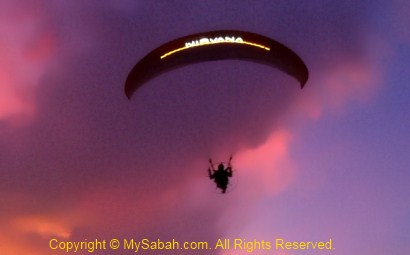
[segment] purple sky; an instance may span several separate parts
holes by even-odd
[[[7,255],[65,254],[48,249],[49,238],[76,241],[99,238],[155,238],[213,242],[219,238],[241,238],[274,241],[277,237],[292,241],[313,241],[333,239],[335,249],[328,254],[410,254],[410,134],[410,70],[410,4],[404,1],[117,1],[1,1],[0,10],[0,253]],[[124,94],[124,82],[131,68],[151,50],[168,41],[189,34],[219,29],[242,30],[261,34],[282,42],[299,54],[309,68],[310,78],[303,90],[299,89],[298,82],[277,70],[253,63],[237,61],[221,61],[188,66],[162,75],[147,83],[129,101]],[[220,195],[206,175],[208,157],[213,157],[215,161],[226,161],[230,154],[234,155],[234,177],[228,194]],[[307,251],[271,251],[254,254],[311,254]],[[230,250],[214,252],[223,255],[249,253]],[[210,254],[197,250],[194,254]]]

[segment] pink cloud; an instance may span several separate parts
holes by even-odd
[[[223,234],[228,237],[234,237],[243,233],[247,233],[243,236],[249,236],[249,233],[254,233],[250,238],[256,238],[258,237],[253,230],[258,219],[254,218],[255,213],[260,214],[257,204],[259,203],[261,198],[270,198],[276,196],[291,186],[297,177],[296,169],[290,155],[290,149],[293,138],[290,132],[282,129],[274,132],[268,138],[265,143],[256,148],[243,151],[234,156],[233,166],[235,170],[233,179],[238,178],[238,181],[233,180],[232,191],[225,196],[228,196],[224,212],[220,212],[220,216],[218,223]],[[262,236],[260,238],[267,238]]]
[[[68,226],[68,222],[62,217],[39,216],[35,216],[31,215],[32,216],[19,217],[13,220],[13,226],[22,232],[27,233],[34,233],[46,238],[53,237],[69,238],[70,234],[71,234]]]
[[[38,255],[45,254],[54,254],[47,246],[50,238],[56,237],[62,239],[67,239],[70,235],[70,229],[69,224],[70,220],[66,217],[61,215],[52,215],[48,212],[47,215],[43,215],[39,214],[35,215],[17,216],[5,216],[3,215],[1,223],[2,227],[0,230],[0,249],[4,254],[11,255],[17,255],[27,253]]]
[[[9,117],[7,116],[14,115],[20,113],[30,113],[31,111],[30,107],[26,104],[19,92],[13,84],[12,78],[10,74],[3,68],[7,68],[5,64],[4,66],[0,66],[0,100],[1,104],[0,111],[0,118]]]
[[[280,130],[273,133],[264,144],[254,149],[244,151],[238,155],[235,161],[235,167],[242,170],[240,171],[241,177],[248,182],[245,183],[254,187],[248,189],[256,193],[273,195],[282,191],[287,187],[288,187],[295,177],[295,173],[289,156],[289,149],[292,138],[292,135],[288,131]]]
[[[379,90],[382,83],[383,77],[382,67],[371,64],[367,61],[363,61],[359,59],[349,59],[351,60],[342,61],[335,66],[321,73],[321,75],[310,81],[311,88],[306,88],[302,95],[296,100],[293,106],[290,110],[290,116],[299,118],[304,117],[313,120],[317,120],[327,113],[334,114],[338,114],[344,112],[346,107],[351,102],[367,102],[376,95]]]
[[[0,19],[0,53],[1,57],[0,62],[0,119],[7,119],[15,124],[20,123],[25,118],[34,116],[35,110],[35,104],[34,100],[36,88],[40,78],[45,72],[49,60],[55,49],[55,37],[52,29],[46,22],[48,15],[42,11],[31,11],[30,6],[21,6],[10,4],[3,9]]]
[[[33,40],[29,41],[25,47],[22,52],[22,55],[29,61],[35,62],[47,60],[51,56],[55,49],[56,45],[56,37],[49,31],[45,32],[37,35]]]
[[[379,73],[367,63],[361,63],[356,60],[347,62],[340,65],[333,70],[330,70],[328,74],[323,77],[323,85],[324,93],[323,91],[324,104],[331,107],[336,110],[340,110],[347,102],[356,101],[366,101],[370,99],[379,86],[381,77]]]
[[[389,48],[385,45],[383,40],[377,39],[373,40],[367,39],[369,46],[361,56],[354,55],[349,57],[341,57],[338,52],[334,58],[335,62],[321,70],[311,69],[311,77],[306,86],[290,106],[288,113],[284,118],[280,119],[280,128],[273,131],[267,141],[252,149],[245,149],[235,156],[235,167],[240,168],[241,190],[246,190],[246,194],[240,194],[241,198],[251,202],[244,204],[232,204],[221,217],[220,224],[227,227],[227,233],[264,233],[259,230],[255,232],[255,227],[259,220],[252,217],[255,213],[254,205],[261,199],[276,196],[292,185],[300,185],[295,181],[298,176],[300,161],[297,165],[291,157],[290,152],[294,143],[299,137],[297,131],[300,126],[307,125],[328,115],[338,115],[346,112],[352,101],[363,104],[367,103],[377,95],[383,82],[385,66],[377,57],[384,57],[390,54]],[[310,183],[311,187],[303,189],[309,192],[326,181],[326,177],[321,176]],[[271,225],[278,224],[270,212],[265,214],[258,211],[259,215],[263,214]],[[241,216],[232,219],[238,210],[242,210]],[[375,51],[382,54],[374,54]]]
[[[70,209],[72,215],[59,214],[55,213],[26,215],[7,218],[12,222],[0,232],[0,244],[7,243],[6,247],[1,249],[10,255],[21,254],[44,254],[52,252],[35,249],[29,244],[23,248],[20,244],[22,239],[31,240],[28,236],[33,235],[42,240],[36,244],[46,244],[45,238],[51,235],[66,237],[71,235],[76,229],[93,228],[101,235],[110,234],[109,230],[117,229],[142,232],[153,227],[152,223],[155,219],[157,225],[172,221],[174,214],[170,214],[158,220],[159,211],[176,211],[175,205],[183,196],[191,210],[220,203],[223,210],[218,214],[220,229],[224,231],[228,227],[233,234],[252,225],[252,205],[242,201],[256,202],[261,198],[277,195],[289,188],[297,177],[298,170],[293,163],[290,154],[292,143],[298,136],[290,131],[294,124],[284,121],[281,129],[273,131],[268,139],[255,148],[244,150],[235,155],[234,163],[239,180],[236,185],[240,187],[226,197],[220,197],[216,203],[214,194],[205,193],[203,187],[214,185],[205,177],[193,185],[180,186],[174,185],[157,192],[150,193],[146,183],[138,184],[143,190],[124,185],[113,186],[106,183],[90,183],[90,190],[82,190],[82,196]],[[45,25],[41,16],[27,12],[18,18],[8,17],[7,21],[0,18],[0,26],[5,27],[5,33],[0,32],[3,47],[0,52],[3,57],[0,61],[0,103],[0,120],[14,116],[31,116],[35,114],[34,96],[38,82],[55,50],[57,41],[50,28]],[[296,103],[292,113],[305,116],[309,119],[318,119],[326,113],[343,111],[349,101],[364,101],[371,98],[381,77],[368,62],[355,59],[342,60],[336,65],[323,72],[311,70],[324,75],[312,79]],[[228,199],[236,196],[244,196],[232,202]],[[138,191],[138,198],[132,195]],[[186,197],[188,190],[193,193]],[[238,227],[234,232],[232,226]],[[62,206],[56,203],[55,207]]]

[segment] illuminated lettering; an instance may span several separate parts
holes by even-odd
[[[242,43],[244,42],[242,38],[240,37],[235,38],[234,36],[231,37],[227,36],[225,37],[206,38],[200,38],[202,39],[192,41],[190,42],[186,42],[185,45],[186,48],[209,44],[222,43]]]
[[[219,36],[221,37],[207,38],[205,37],[198,40],[194,40],[189,42],[186,42],[184,47],[178,48],[174,50],[168,52],[164,54],[160,57],[162,59],[170,55],[180,51],[195,47],[213,44],[226,43],[233,43],[244,44],[260,48],[265,50],[270,51],[270,48],[266,46],[259,44],[243,40],[241,37],[229,36],[224,36],[226,37]]]
[[[235,37],[225,37],[225,41],[228,42],[235,42]]]
[[[210,42],[211,41],[207,38],[203,38],[199,40],[199,43],[202,44],[209,44]]]

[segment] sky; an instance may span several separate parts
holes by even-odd
[[[204,1],[15,1],[3,0],[0,5],[0,253],[6,255],[29,255],[68,254],[48,247],[50,240],[69,241],[128,239],[207,241],[212,244],[223,238],[274,242],[278,237],[291,242],[332,240],[334,250],[257,250],[250,252],[238,249],[212,250],[213,254],[223,255],[240,254],[390,254],[404,255],[410,253],[410,135],[410,73],[407,69],[410,65],[410,4],[406,1]],[[303,59],[309,70],[309,79],[302,91],[293,78],[270,67],[248,62],[228,60],[191,65],[163,74],[148,82],[129,99],[124,95],[124,83],[132,67],[151,50],[173,39],[195,33],[222,29],[243,30],[267,36],[285,44]],[[207,175],[209,157],[216,162],[227,161],[231,154],[234,173],[227,194],[221,195]],[[93,254],[134,254],[126,250],[101,250]],[[183,254],[210,254],[207,250],[179,251]],[[84,249],[75,254],[91,254]],[[173,254],[173,251],[162,251],[158,254]]]

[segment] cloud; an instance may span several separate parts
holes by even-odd
[[[291,135],[288,131],[278,130],[271,134],[266,142],[256,148],[242,151],[235,160],[235,164],[238,169],[242,169],[239,174],[247,182],[240,185],[249,186],[243,188],[257,194],[257,196],[264,196],[275,195],[282,191],[291,184],[295,174],[290,160],[289,149],[291,142]]]
[[[377,94],[383,81],[383,73],[380,66],[375,67],[370,64],[359,59],[352,59],[345,61],[341,61],[338,66],[325,71],[318,79],[312,82],[315,88],[307,89],[306,93],[295,102],[295,104],[291,110],[292,114],[301,117],[307,117],[313,120],[317,120],[325,114],[339,114],[346,111],[346,107],[353,102],[363,103],[367,102]]]
[[[56,237],[64,240],[70,236],[70,231],[68,225],[70,220],[65,217],[60,217],[63,215],[51,215],[48,212],[48,215],[43,215],[27,214],[27,216],[8,216],[7,218],[3,218],[1,222],[2,226],[0,233],[1,250],[6,254],[11,255],[16,255],[28,252],[34,254],[52,254],[52,252],[47,245],[50,239]]]
[[[299,50],[309,67],[312,78],[301,92],[288,78],[262,67],[235,62],[190,67],[170,76],[159,77],[137,100],[127,101],[122,91],[125,76],[138,57],[154,47],[155,43],[192,30],[214,28],[214,17],[223,17],[223,12],[197,10],[202,16],[189,12],[193,20],[189,20],[173,6],[175,12],[160,13],[170,7],[164,2],[161,6],[146,4],[135,10],[139,15],[128,12],[121,3],[117,9],[61,2],[50,7],[52,15],[38,7],[32,13],[29,6],[9,8],[10,15],[0,18],[2,45],[0,49],[0,120],[10,123],[11,116],[36,116],[26,128],[9,130],[12,135],[4,137],[0,149],[7,159],[0,161],[3,179],[2,196],[16,197],[2,204],[3,222],[10,222],[0,232],[0,242],[9,244],[3,249],[11,255],[37,252],[41,254],[52,253],[39,248],[50,235],[74,238],[117,235],[128,237],[135,235],[189,239],[213,239],[224,234],[246,232],[252,225],[260,201],[277,197],[295,186],[300,172],[290,153],[299,138],[296,126],[311,124],[299,119],[318,120],[330,114],[346,111],[349,102],[364,102],[373,96],[383,75],[370,57],[375,51],[363,52],[370,42],[362,45],[361,35],[353,25],[358,15],[346,15],[354,11],[343,4],[340,14],[329,16],[336,11],[329,6],[296,10],[297,15],[292,15],[277,8],[274,21],[262,17],[272,17],[270,10],[255,17],[246,11],[247,7],[238,8],[249,17],[248,29],[272,31],[271,25],[261,28],[260,24],[275,24],[274,34]],[[207,157],[211,156],[222,161],[235,152],[233,164],[236,170],[231,193],[220,196],[206,175]],[[242,27],[236,14],[223,21],[225,25]],[[35,240],[23,248],[14,240]],[[22,145],[10,149],[12,142]],[[171,20],[184,26],[172,26]],[[290,26],[283,30],[281,21]],[[26,194],[19,198],[17,189]],[[266,6],[260,3],[258,11]],[[76,9],[65,8],[67,4]],[[233,13],[230,5],[225,7]],[[156,11],[154,15],[146,9]]]
[[[0,33],[1,40],[0,53],[2,57],[0,61],[0,120],[7,120],[7,122],[17,124],[25,121],[25,118],[32,117],[36,113],[35,106],[36,106],[35,97],[36,88],[39,84],[40,77],[44,74],[51,56],[55,49],[56,39],[53,29],[47,21],[49,18],[46,12],[30,4],[25,5],[13,4],[11,2],[3,4],[1,12],[0,23],[1,28]]]
[[[66,239],[70,237],[70,231],[66,225],[68,224],[67,220],[62,217],[53,218],[51,217],[45,217],[29,215],[28,217],[23,217],[12,220],[13,224],[16,229],[24,233],[30,233],[37,234],[45,238],[56,237],[60,237]]]

